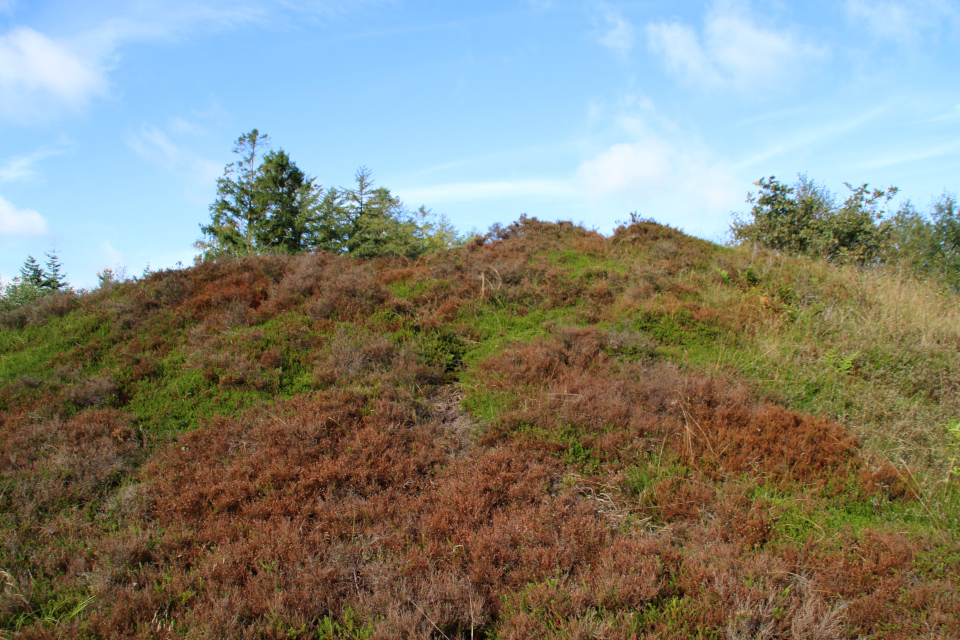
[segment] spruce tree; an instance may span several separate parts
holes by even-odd
[[[38,288],[43,286],[46,275],[34,257],[29,255],[20,270],[20,279],[21,283],[27,283]]]
[[[255,188],[263,214],[263,219],[257,230],[256,244],[262,249],[290,253],[299,253],[309,248],[311,227],[314,221],[322,189],[314,184],[314,178],[307,177],[282,149],[268,153],[259,169]]]
[[[238,138],[233,151],[240,159],[227,165],[223,176],[217,180],[217,199],[210,205],[211,219],[210,224],[200,226],[205,237],[194,244],[197,248],[203,250],[205,256],[234,255],[245,255],[256,252],[258,248],[257,238],[263,231],[265,202],[258,192],[259,163],[269,145],[269,137],[254,129]]]
[[[67,288],[66,276],[62,271],[62,266],[59,260],[59,257],[55,249],[45,253],[47,260],[45,264],[46,268],[41,286],[49,290],[58,291]]]
[[[199,226],[205,236],[194,244],[207,259],[226,255],[237,256],[265,252],[297,253],[316,250],[367,258],[386,256],[414,257],[455,244],[458,239],[450,223],[441,217],[438,223],[424,207],[412,214],[405,210],[401,201],[385,188],[375,186],[368,168],[362,166],[356,173],[356,188],[332,188],[325,190],[298,168],[284,150],[265,152],[267,137],[254,129],[238,138],[234,151],[241,159],[227,165],[223,176],[218,181],[217,198],[210,207],[211,223]]]

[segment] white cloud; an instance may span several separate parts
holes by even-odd
[[[19,209],[0,195],[0,235],[7,236],[21,236],[42,235],[48,232],[47,220],[37,212],[29,209]]]
[[[721,79],[719,72],[701,44],[695,31],[688,26],[676,23],[647,24],[646,30],[650,48],[663,57],[668,69],[672,72],[684,75],[692,82],[704,85],[718,84]]]
[[[940,30],[945,24],[958,21],[960,12],[946,0],[912,0],[908,3],[895,0],[846,0],[847,19],[856,24],[862,24],[878,39],[895,41],[905,45],[921,42],[926,34]]]
[[[54,40],[30,28],[18,27],[0,36],[0,114],[16,121],[42,120],[63,109],[73,110],[82,109],[92,98],[106,94],[107,82],[102,69],[96,60],[82,56],[65,42]]]
[[[634,45],[635,29],[631,22],[615,11],[606,6],[602,8],[602,18],[605,24],[598,36],[599,43],[621,58],[626,58],[630,53]]]
[[[749,183],[739,178],[730,164],[666,121],[651,112],[621,116],[620,126],[628,140],[607,147],[582,162],[576,172],[576,180],[595,206],[627,212],[638,211],[640,215],[652,216],[664,222],[681,226],[690,232],[708,236],[718,236],[726,226],[730,211],[741,205]]]
[[[27,27],[17,27],[0,35],[0,116],[18,122],[38,122],[76,111],[108,93],[108,71],[117,64],[121,47],[128,42],[182,38],[197,29],[218,30],[251,24],[270,27],[289,20],[291,16],[327,19],[361,9],[382,0],[308,0],[296,3],[285,0],[171,0],[165,2],[144,2],[140,0],[121,0],[111,3],[94,4],[82,17],[98,26],[75,32],[65,39],[56,39]],[[0,12],[12,7],[12,0],[0,0]],[[92,15],[99,7],[106,7],[110,14]]]
[[[760,26],[744,10],[719,2],[707,13],[702,34],[687,25],[674,22],[649,23],[645,29],[651,51],[662,57],[668,70],[681,76],[689,82],[702,88],[710,88],[727,85],[740,89],[757,89],[793,82],[809,63],[823,57],[826,50],[805,41],[794,33]]]

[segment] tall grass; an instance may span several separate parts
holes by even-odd
[[[861,436],[866,446],[893,461],[911,465],[930,483],[947,478],[953,441],[946,427],[960,417],[960,300],[955,293],[933,281],[918,280],[896,269],[863,270],[767,253],[753,255],[745,251],[732,256],[742,273],[753,268],[758,283],[751,285],[744,279],[737,286],[703,273],[686,273],[686,280],[699,288],[705,304],[722,309],[743,325],[739,338],[717,348],[715,365],[732,370],[786,405],[841,420]]]

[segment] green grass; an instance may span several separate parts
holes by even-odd
[[[568,309],[549,310],[535,309],[521,315],[514,306],[501,307],[492,302],[464,313],[461,317],[481,338],[473,343],[466,342],[460,359],[463,369],[459,382],[464,390],[463,408],[486,424],[494,422],[505,408],[512,406],[523,391],[514,389],[501,391],[479,383],[473,369],[476,365],[490,357],[501,353],[511,345],[531,343],[535,339],[550,335],[551,328],[573,322],[575,315]]]
[[[29,326],[19,329],[0,329],[0,382],[11,382],[22,376],[35,376],[46,380],[51,374],[51,363],[58,356],[67,353],[79,344],[85,344],[94,338],[107,336],[98,316],[80,311],[73,312],[62,318],[51,318],[49,322],[41,326]]]
[[[52,587],[51,583],[40,579],[35,579],[33,587],[33,601],[36,605],[24,612],[17,613],[5,619],[0,615],[0,628],[18,632],[25,628],[38,624],[45,627],[51,627],[63,623],[73,621],[81,617],[86,609],[95,601],[95,597],[85,588],[71,588],[59,589]]]
[[[542,254],[542,259],[549,264],[553,264],[562,268],[570,278],[582,278],[587,280],[596,279],[604,279],[612,275],[627,276],[628,270],[619,260],[594,253],[577,251],[570,249]]]
[[[460,318],[479,334],[480,338],[463,356],[464,363],[468,368],[493,355],[500,353],[509,345],[519,343],[530,344],[534,339],[549,336],[551,328],[576,322],[576,313],[571,309],[558,309],[546,310],[540,309],[526,310],[510,305],[501,307],[494,304],[487,304],[475,310],[466,311]]]

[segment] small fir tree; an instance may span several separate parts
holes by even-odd
[[[67,288],[67,281],[56,249],[53,249],[45,254],[47,258],[42,286],[47,289],[54,291],[59,291]]]

